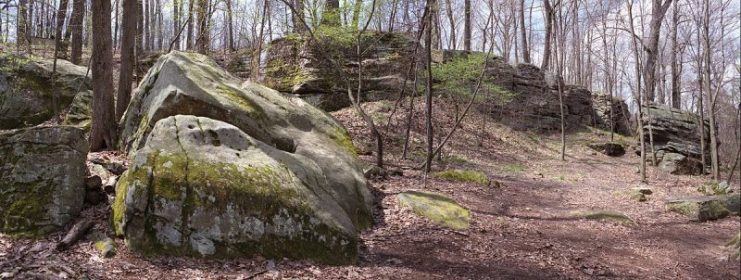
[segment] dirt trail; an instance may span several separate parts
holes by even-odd
[[[663,203],[667,198],[686,195],[697,195],[695,188],[708,178],[670,175],[649,169],[649,186],[654,192],[646,203],[629,200],[624,191],[639,184],[636,170],[638,158],[630,153],[618,159],[596,154],[584,146],[585,141],[604,139],[606,135],[590,131],[570,135],[567,162],[557,160],[558,138],[519,133],[490,123],[487,129],[474,117],[453,140],[453,145],[445,150],[445,162],[436,164],[436,169],[453,168],[480,170],[499,182],[500,188],[428,178],[426,186],[420,171],[405,169],[404,176],[372,181],[376,197],[376,226],[361,234],[361,255],[358,265],[333,267],[313,264],[307,261],[267,260],[258,257],[227,261],[180,258],[142,258],[128,251],[121,240],[117,240],[118,252],[112,259],[98,258],[90,241],[83,241],[64,253],[52,253],[44,244],[60,238],[61,233],[39,241],[16,241],[0,236],[0,272],[17,271],[17,275],[48,275],[98,279],[473,279],[741,279],[741,266],[738,261],[729,259],[724,244],[741,228],[741,218],[735,217],[703,223],[691,222],[685,217],[666,211]],[[411,189],[440,192],[453,198],[473,212],[470,229],[453,231],[434,224],[399,206],[394,194]],[[575,211],[607,210],[625,213],[635,222],[631,225],[574,218]],[[411,167],[416,161],[400,160],[400,127],[392,127],[387,140],[389,166]],[[370,140],[362,123],[350,110],[333,114],[347,126],[360,145]],[[108,230],[107,209],[102,206],[85,211],[84,215],[98,220],[97,229]],[[412,141],[411,158],[418,156],[422,141]],[[414,140],[421,139],[422,127],[415,123]],[[371,156],[361,156],[365,161],[372,162]]]

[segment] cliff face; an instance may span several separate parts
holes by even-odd
[[[334,111],[351,105],[347,92],[347,86],[351,87],[354,92],[357,88],[358,66],[357,46],[354,39],[343,40],[341,36],[337,37],[326,36],[308,43],[303,38],[283,38],[272,41],[268,49],[264,84],[281,92],[297,95],[313,105],[327,111]],[[414,49],[414,41],[404,35],[396,33],[369,33],[361,39],[367,42],[362,45],[372,46],[363,50],[362,89],[361,100],[366,101],[377,101],[397,96],[402,87]],[[411,87],[411,79],[406,86]]]

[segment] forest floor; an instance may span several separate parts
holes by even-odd
[[[375,195],[375,226],[360,235],[360,256],[357,265],[337,266],[318,265],[308,261],[270,260],[258,257],[225,261],[166,257],[145,258],[130,252],[121,239],[115,240],[118,252],[111,258],[100,258],[91,241],[83,240],[65,252],[54,252],[52,246],[64,233],[58,233],[41,240],[13,240],[0,235],[0,277],[103,279],[599,279],[741,279],[741,264],[729,256],[725,243],[738,233],[741,226],[741,218],[733,217],[703,223],[692,222],[686,217],[665,210],[664,201],[671,197],[700,195],[695,189],[708,178],[670,175],[649,167],[647,186],[654,191],[647,202],[636,202],[627,197],[624,191],[640,185],[637,169],[639,159],[629,148],[626,156],[611,158],[586,148],[586,143],[609,140],[609,134],[598,130],[588,129],[568,134],[567,161],[559,160],[559,136],[514,131],[474,112],[470,115],[446,147],[441,161],[435,161],[433,171],[453,168],[482,171],[501,184],[497,187],[446,181],[432,177],[425,179],[421,172],[410,167],[419,165],[423,156],[423,110],[418,104],[413,120],[409,159],[400,159],[406,111],[400,109],[391,119],[391,126],[386,126],[393,102],[376,102],[363,105],[385,132],[386,165],[403,170],[403,175],[370,181]],[[443,193],[472,211],[471,227],[461,231],[449,230],[418,216],[398,204],[395,194],[409,190],[422,190]],[[346,109],[332,114],[349,128],[362,152],[373,143],[365,125],[353,110]],[[574,213],[591,210],[608,210],[626,214],[634,221],[630,224],[575,218]],[[452,127],[454,114],[449,103],[437,100],[435,124],[442,137]],[[83,217],[97,220],[94,230],[109,232],[107,205],[102,205],[84,210]],[[632,138],[617,136],[617,141],[632,144]],[[362,159],[370,165],[373,155],[362,155]]]

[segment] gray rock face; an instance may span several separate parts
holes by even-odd
[[[40,236],[62,227],[81,210],[85,193],[86,168],[85,164],[88,145],[83,131],[77,128],[65,126],[38,127],[0,132],[0,169],[0,231],[14,235],[31,237]]]
[[[67,108],[79,91],[86,91],[92,89],[89,78],[84,79],[86,72],[85,67],[75,65],[65,60],[57,59],[57,74],[53,85],[51,77],[53,61],[35,58],[31,59],[12,55],[0,55],[0,129],[12,129],[33,126],[48,120],[53,116],[54,103],[58,112],[68,109]]]
[[[658,154],[664,154],[660,163],[667,168],[661,168],[676,174],[702,174],[702,170],[700,136],[699,116],[689,112],[680,111],[667,106],[651,104],[646,111],[644,118],[645,123],[644,130],[648,138],[649,130],[653,133],[654,148]],[[705,140],[709,139],[709,125],[706,121],[705,126]],[[709,151],[709,141],[706,141],[706,151]]]
[[[278,92],[256,84],[242,84],[203,55],[173,52],[162,57],[145,78],[123,119],[122,145],[130,156],[129,170],[119,179],[113,210],[115,228],[118,234],[123,234],[134,249],[143,253],[225,257],[259,254],[274,257],[309,258],[328,263],[344,263],[354,261],[357,254],[357,232],[372,225],[371,196],[347,131],[329,115],[297,98],[285,98]],[[156,219],[158,223],[147,223],[151,219]]]
[[[594,112],[596,127],[606,130],[614,129],[615,133],[626,135],[631,135],[634,130],[631,126],[630,117],[630,113],[627,105],[624,100],[614,97],[611,102],[609,95],[603,94],[592,94],[592,101]],[[610,120],[612,116],[612,121]]]
[[[545,131],[556,131],[560,129],[560,123],[561,111],[559,106],[558,83],[561,82],[563,91],[564,111],[567,128],[574,128],[585,125],[591,125],[593,121],[593,111],[590,91],[576,86],[564,85],[562,81],[551,75],[547,75],[536,66],[529,64],[521,64],[513,67],[500,58],[493,58],[487,63],[486,76],[490,81],[506,90],[516,93],[512,101],[503,105],[488,103],[479,109],[490,112],[494,116],[501,117],[503,122],[517,129]]]
[[[265,85],[281,92],[295,94],[315,106],[328,111],[334,111],[351,105],[347,92],[347,86],[351,85],[354,91],[357,87],[358,64],[355,44],[325,36],[309,45],[299,38],[282,38],[271,42],[266,60]],[[364,51],[363,68],[363,90],[361,96],[362,101],[377,101],[397,96],[403,85],[414,46],[413,40],[399,33],[368,33],[365,44],[374,46]],[[341,69],[329,60],[342,61]],[[412,87],[410,80],[406,86]]]

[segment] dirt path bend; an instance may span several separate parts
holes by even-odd
[[[258,257],[225,261],[182,258],[144,258],[128,251],[122,240],[116,240],[118,251],[114,258],[104,259],[97,256],[91,241],[83,241],[61,254],[49,250],[51,242],[61,238],[61,233],[36,241],[19,241],[0,236],[0,273],[31,278],[146,279],[740,279],[741,271],[739,261],[728,258],[729,253],[724,245],[741,228],[741,218],[733,217],[702,223],[665,210],[664,201],[672,196],[699,195],[695,189],[708,178],[669,175],[650,168],[648,185],[653,191],[647,202],[637,202],[628,198],[624,191],[639,185],[636,169],[638,157],[630,154],[614,159],[591,151],[583,144],[589,141],[604,141],[604,133],[591,131],[569,135],[568,157],[566,162],[558,160],[558,138],[519,133],[494,124],[483,125],[474,117],[470,124],[465,124],[444,152],[443,161],[435,164],[435,171],[452,168],[482,171],[501,184],[497,187],[445,181],[431,177],[426,181],[418,171],[405,168],[403,176],[371,181],[376,197],[376,225],[361,234],[361,254],[358,264],[350,266],[323,266],[306,261],[268,260]],[[399,205],[396,194],[409,189],[439,192],[453,198],[472,211],[471,227],[465,230],[455,231],[434,224]],[[393,167],[409,167],[418,163],[423,129],[420,118],[414,122],[409,160],[400,160],[402,127],[391,127],[387,135],[387,163]],[[359,146],[370,141],[362,122],[350,109],[333,114],[349,128]],[[591,220],[575,217],[585,211],[611,211],[627,215],[634,223]],[[84,216],[99,221],[95,229],[109,231],[107,206],[85,210]],[[372,163],[372,156],[362,156],[363,160]],[[440,110],[441,120],[446,120],[445,111]]]

